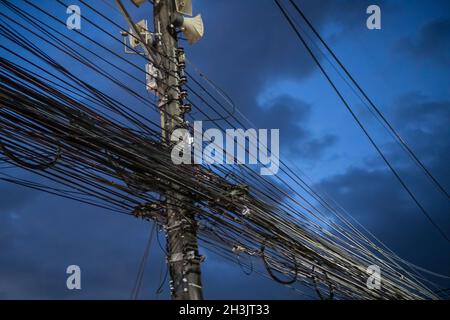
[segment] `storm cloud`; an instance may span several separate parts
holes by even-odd
[[[250,0],[205,1],[194,1],[195,12],[202,12],[206,28],[205,38],[195,46],[186,48],[188,58],[230,96],[242,112],[260,128],[281,128],[281,148],[289,159],[303,168],[312,162],[319,172],[316,185],[325,190],[345,207],[348,212],[404,258],[438,272],[449,273],[448,244],[444,243],[414,205],[383,162],[373,152],[365,139],[357,142],[355,124],[345,117],[337,119],[338,129],[333,131],[328,128],[328,119],[334,120],[337,100],[322,87],[308,82],[319,74],[310,57],[295,37],[272,1]],[[129,299],[151,225],[142,221],[0,182],[0,298],[63,299]],[[312,21],[333,45],[345,49],[341,53],[350,64],[367,60],[367,54],[359,52],[352,33],[362,33],[369,44],[373,37],[392,40],[401,50],[402,61],[410,72],[415,72],[417,63],[426,59],[432,63],[428,75],[431,79],[442,67],[449,65],[449,19],[441,16],[449,4],[443,1],[429,10],[425,1],[413,1],[404,8],[395,1],[380,1],[386,28],[375,36],[365,29],[367,1],[314,0],[298,2]],[[450,93],[437,92],[420,73],[416,79],[410,79],[403,69],[392,63],[392,47],[374,46],[380,59],[372,63],[374,72],[382,74],[376,62],[384,65],[387,90],[382,92],[373,82],[373,78],[356,70],[362,83],[372,92],[382,97],[396,96],[395,100],[385,99],[393,123],[418,156],[449,191],[450,185],[450,147],[449,143]],[[238,266],[231,265],[201,247],[208,260],[202,265],[206,298],[253,298],[292,299],[301,297],[290,289],[255,275],[247,277]],[[383,148],[438,223],[450,234],[449,204],[398,146],[390,140],[382,142]],[[144,298],[156,298],[155,291],[164,276],[164,255],[156,242],[152,247],[142,291]],[[82,269],[82,291],[66,290],[66,266],[77,263]],[[282,90],[272,99],[260,99],[262,93],[287,79],[293,81],[302,88],[288,95]],[[99,41],[121,53],[124,48],[97,33]],[[425,24],[411,24],[410,17],[422,12]],[[412,25],[407,33],[398,31],[397,25]],[[126,26],[119,14],[110,11],[120,25]],[[129,7],[135,17],[143,18],[145,14]],[[397,77],[403,86],[392,85],[390,81]],[[97,80],[100,87],[112,91],[104,82]],[[169,298],[167,284],[161,298]],[[412,81],[414,90],[405,87]],[[449,84],[447,76],[440,82]],[[136,90],[146,91],[136,85]]]

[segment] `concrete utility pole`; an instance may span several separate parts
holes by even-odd
[[[167,230],[168,263],[171,279],[171,286],[172,298],[178,300],[203,300],[200,268],[201,258],[198,253],[197,232],[197,225],[193,213],[185,206],[192,200],[174,191],[166,193]],[[184,126],[184,115],[186,111],[182,103],[183,95],[180,80],[183,76],[184,62],[184,53],[178,49],[178,43],[176,31],[171,25],[172,20],[176,11],[174,0],[154,0],[154,32],[160,34],[160,40],[157,44],[161,63],[157,66],[162,76],[158,84],[158,91],[160,99],[159,105],[161,110],[161,122],[163,142],[170,145],[170,134],[176,129]],[[180,186],[174,185],[172,189],[177,190]]]
[[[203,23],[200,15],[194,18],[188,18],[183,15],[192,15],[192,0],[153,0],[154,24],[154,32],[152,36],[147,29],[147,22],[144,20],[136,24],[132,20],[121,0],[115,1],[130,27],[130,32],[121,32],[124,37],[132,35],[130,45],[134,47],[141,44],[148,59],[147,69],[147,89],[155,92],[159,98],[159,105],[161,117],[162,143],[171,146],[170,138],[172,131],[185,126],[184,114],[190,111],[190,105],[182,103],[187,93],[181,88],[187,79],[184,75],[185,61],[184,49],[178,48],[177,32],[176,28],[183,30],[190,45],[196,42],[203,36]],[[197,224],[193,213],[190,209],[195,205],[190,198],[182,194],[182,188],[176,184],[171,184],[171,190],[164,195],[166,199],[166,215],[167,219],[166,230],[168,255],[167,260],[171,277],[170,286],[173,300],[203,300],[200,266],[202,259],[198,252],[197,231]],[[144,4],[146,0],[130,0],[138,7]]]

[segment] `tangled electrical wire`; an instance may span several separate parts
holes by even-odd
[[[105,78],[112,84],[135,99],[152,106],[159,112],[159,108],[117,78],[93,64],[89,59],[41,28],[36,18],[8,2],[6,6],[29,22],[28,26],[1,13],[0,35],[11,45],[0,44],[0,146],[3,162],[21,167],[51,181],[57,186],[25,180],[0,172],[1,180],[40,190],[124,214],[155,221],[162,226],[166,225],[165,202],[159,195],[174,191],[184,196],[170,205],[188,210],[197,218],[192,222],[198,230],[201,244],[226,259],[256,273],[262,273],[254,267],[254,259],[261,259],[269,277],[283,285],[301,284],[316,291],[322,299],[322,292],[329,291],[329,298],[378,299],[433,299],[438,298],[411,268],[395,255],[378,247],[348,221],[339,215],[336,223],[309,204],[307,200],[296,196],[269,179],[264,179],[251,168],[244,166],[236,170],[220,166],[216,167],[176,165],[170,160],[171,146],[160,143],[161,126],[123,103],[78,77],[15,29],[20,26],[43,42],[46,38],[59,50]],[[379,289],[369,289],[366,284],[368,276],[366,268],[375,263],[383,269],[383,286]],[[239,257],[248,255],[248,263],[243,262]],[[12,49],[14,45],[28,54]],[[19,64],[5,55],[24,62]]]

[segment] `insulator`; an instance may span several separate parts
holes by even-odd
[[[179,63],[185,63],[186,61],[184,48],[179,48],[176,50],[177,58]]]
[[[182,90],[179,95],[179,98],[182,100],[186,98],[188,94],[188,93],[186,90]]]
[[[177,73],[179,78],[184,77],[185,76],[185,72],[184,69],[179,69]]]
[[[182,113],[186,113],[191,112],[192,108],[192,105],[190,104],[183,104],[185,105],[181,105],[180,108]]]
[[[186,67],[186,63],[184,62],[179,62],[178,65],[178,69],[185,69]]]
[[[182,47],[178,47],[176,50],[177,55],[179,56],[180,54],[184,54],[185,52],[184,48]]]
[[[185,76],[181,76],[179,79],[179,85],[183,85],[187,83],[187,77]]]

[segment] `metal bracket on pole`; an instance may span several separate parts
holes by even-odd
[[[151,59],[154,64],[158,61],[157,57],[145,40],[142,36],[137,27],[132,20],[131,17],[125,7],[121,1],[122,0],[116,0],[116,3],[124,16],[130,27],[133,31],[134,35],[138,37],[143,47],[145,52],[150,59]]]

